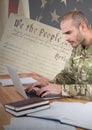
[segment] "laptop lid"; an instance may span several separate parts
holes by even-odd
[[[27,99],[28,98],[29,98],[26,93],[22,84],[20,81],[19,77],[16,71],[12,66],[8,65],[6,65],[6,67],[9,73],[14,85],[14,87],[21,95]]]

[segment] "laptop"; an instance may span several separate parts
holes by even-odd
[[[18,74],[14,68],[10,65],[6,65],[7,70],[9,73],[14,85],[14,89],[15,88],[18,93],[19,91],[19,95],[20,93],[24,98],[28,99],[26,98],[32,98],[41,97],[37,95],[36,94],[36,90],[40,88],[35,87],[30,93],[27,93],[25,88],[23,86],[19,78]],[[51,94],[47,95],[44,97],[42,98],[47,99],[52,99],[61,98],[61,94]],[[36,82],[36,81],[35,80],[35,82]]]
[[[33,97],[32,93],[31,95],[27,94],[27,91],[26,93],[25,89],[22,84],[19,78],[18,74],[14,68],[10,65],[6,65],[7,70],[9,73],[14,85],[14,89],[15,87],[16,91],[20,92],[18,93],[20,94],[25,98],[27,99],[28,98],[32,96]],[[38,95],[33,95],[36,97]],[[36,81],[36,80],[35,79],[35,81]]]

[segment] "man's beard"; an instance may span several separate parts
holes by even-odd
[[[86,44],[85,39],[79,31],[79,33],[77,39],[77,43],[82,45],[85,46]]]
[[[81,45],[85,47],[86,45],[85,39],[83,39],[80,43]]]

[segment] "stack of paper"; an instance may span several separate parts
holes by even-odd
[[[29,117],[21,117],[19,118],[12,118],[12,121],[11,119],[10,125],[8,125],[4,126],[4,130],[51,130],[49,129],[54,130],[76,130],[75,127],[63,124],[60,123],[60,122],[49,120],[42,119]]]
[[[65,102],[55,102],[51,104],[51,108],[50,109],[39,112],[34,113],[32,114],[28,114],[28,116],[35,117],[44,119],[55,120],[59,121],[59,122],[68,124],[83,128],[87,129],[92,130],[92,102],[86,103],[87,104],[79,103],[71,103],[67,102],[69,103]]]

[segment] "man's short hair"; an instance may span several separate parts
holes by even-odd
[[[62,17],[62,18],[61,22],[66,21],[64,20],[71,19],[72,17],[73,23],[74,25],[78,27],[79,26],[81,22],[85,22],[88,27],[89,27],[88,21],[83,12],[82,12],[78,10],[72,10],[68,12]]]

